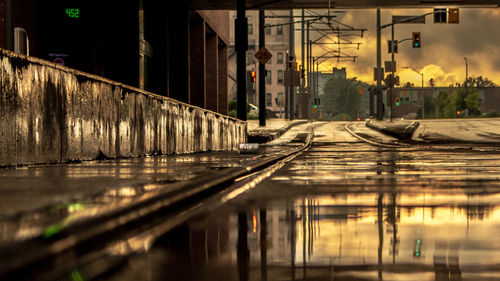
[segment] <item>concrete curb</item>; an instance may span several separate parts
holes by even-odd
[[[304,124],[308,122],[308,120],[302,120],[304,121],[299,121],[292,123],[285,127],[272,131],[270,130],[266,132],[265,130],[259,131],[261,130],[257,130],[249,131],[248,134],[248,142],[251,143],[266,143],[278,138],[292,128],[292,127]]]
[[[408,125],[402,124],[390,127],[381,125],[382,124],[377,124],[371,120],[367,120],[365,124],[368,128],[372,129],[379,132],[390,136],[395,137],[401,140],[410,140],[415,130],[419,127],[420,123],[416,121],[414,121]]]

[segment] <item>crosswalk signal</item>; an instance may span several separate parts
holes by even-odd
[[[398,106],[400,105],[400,99],[401,98],[397,97],[395,99],[395,105]]]
[[[421,33],[419,32],[413,32],[412,35],[412,44],[413,48],[420,48],[421,46]]]
[[[251,80],[252,82],[256,82],[256,72],[255,71],[251,71],[250,76],[251,76]]]
[[[459,22],[459,8],[449,8],[448,11],[448,23],[451,24],[458,24]]]

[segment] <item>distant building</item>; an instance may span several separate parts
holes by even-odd
[[[414,118],[418,115],[421,116],[422,106],[424,97],[431,97],[436,98],[440,91],[447,91],[457,88],[443,87],[411,87],[409,88],[394,88],[393,99],[399,98],[400,104],[399,106],[394,106],[393,117],[399,118],[403,117]],[[500,87],[486,87],[484,88],[474,88],[478,91],[479,99],[480,111],[482,114],[491,113],[500,113]],[[426,118],[435,118],[437,114],[432,114],[429,117],[427,112]],[[390,104],[389,97],[384,101]],[[389,111],[386,109],[386,116],[388,116]]]
[[[336,78],[341,78],[346,79],[347,75],[346,74],[346,69],[345,67],[341,68],[335,68],[334,66],[333,71],[333,77]]]
[[[266,64],[266,90],[265,99],[266,109],[271,110],[277,113],[279,117],[283,117],[285,97],[284,74],[286,69],[287,55],[289,48],[289,25],[281,25],[289,22],[289,18],[266,18],[265,23],[271,25],[277,25],[266,29],[265,34],[265,44],[272,57]],[[253,85],[247,86],[247,101],[255,105],[259,105],[258,96],[258,69],[259,63],[254,54],[259,50],[259,23],[258,11],[251,10],[245,12],[248,19],[248,49],[246,56],[247,73],[254,70],[257,78]],[[236,17],[236,11],[230,11],[230,45],[228,59],[228,94],[229,100],[236,99],[236,59],[234,29],[234,21]],[[282,11],[278,10],[266,10],[265,16],[289,16],[289,10]]]

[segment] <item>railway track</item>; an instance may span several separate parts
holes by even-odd
[[[143,196],[123,206],[119,206],[101,214],[66,225],[56,224],[49,227],[43,234],[27,240],[13,242],[0,248],[0,280],[83,280],[81,276],[85,275],[85,281],[97,278],[125,261],[128,254],[146,251],[158,237],[190,218],[205,211],[216,202],[223,202],[232,198],[250,188],[305,150],[311,146],[312,126],[307,134],[301,134],[302,145],[258,160],[246,166],[222,169],[209,175],[181,182],[170,184],[169,188],[157,193],[153,196]],[[113,254],[119,251],[120,255]]]

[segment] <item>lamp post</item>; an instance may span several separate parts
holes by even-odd
[[[406,66],[401,68],[408,69],[409,69],[415,72],[420,75],[421,75],[421,86],[423,92],[424,83],[424,74],[418,71],[411,67]],[[422,111],[422,119],[424,119],[424,103],[425,97],[424,92],[421,93],[423,93],[422,98],[422,107],[421,105]]]
[[[467,86],[468,72],[468,62],[467,57],[464,57],[466,69],[465,82]]]

